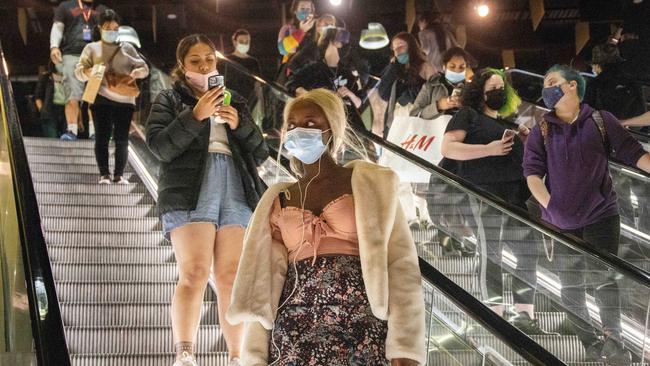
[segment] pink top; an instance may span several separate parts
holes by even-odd
[[[355,217],[353,196],[349,194],[344,194],[326,205],[319,216],[314,215],[310,210],[303,210],[299,208],[290,206],[282,208],[279,198],[275,200],[272,210],[270,221],[273,238],[283,242],[287,248],[290,261],[297,261],[313,257],[313,264],[318,255],[329,254],[338,254],[359,256],[359,249]],[[301,239],[303,239],[303,245],[300,249]]]

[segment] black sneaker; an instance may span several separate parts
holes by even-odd
[[[607,364],[613,366],[626,366],[631,364],[632,360],[632,356],[630,351],[625,348],[623,343],[619,340],[613,337],[607,337],[603,345],[601,353],[601,357],[605,359]]]
[[[604,358],[602,357],[602,353],[604,342],[601,340],[597,340],[585,349],[585,362],[603,362]]]
[[[513,325],[523,332],[528,335],[554,335],[559,336],[559,333],[551,332],[546,331],[541,328],[537,319],[531,319],[527,312],[522,312],[517,314],[517,315],[510,319],[511,324]]]

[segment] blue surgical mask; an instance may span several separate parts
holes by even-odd
[[[455,72],[450,70],[446,70],[445,73],[445,78],[450,82],[453,84],[456,84],[461,82],[465,80],[466,76],[466,75],[465,71],[461,72]]]
[[[564,95],[564,93],[561,88],[561,84],[553,86],[543,88],[542,93],[543,100],[546,107],[550,109],[554,109],[554,108],[559,101]]]
[[[404,52],[404,53],[397,55],[397,57],[396,58],[398,63],[404,65],[409,63],[409,54],[408,52]]]
[[[297,127],[287,133],[285,139],[284,146],[292,157],[299,159],[303,164],[312,164],[320,159],[326,149],[326,146],[323,142],[322,133],[326,132],[319,129]]]
[[[119,32],[118,31],[108,30],[101,30],[101,40],[107,43],[116,43],[119,36]]]
[[[302,22],[303,21],[305,21],[311,13],[310,11],[304,10],[297,10],[295,14],[297,19]]]

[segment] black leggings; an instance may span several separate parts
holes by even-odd
[[[595,297],[600,313],[603,329],[610,332],[613,337],[620,339],[621,331],[621,305],[619,289],[615,272],[610,270],[599,262],[571,249],[564,245],[555,245],[554,254],[554,260],[562,285],[561,300],[567,312],[567,316],[574,330],[583,344],[587,347],[598,339],[598,334],[593,326],[586,304],[586,286],[595,288]],[[570,230],[566,232],[581,238],[599,250],[618,255],[620,232],[620,216],[612,216],[595,223],[576,230]]]
[[[498,238],[492,236],[485,239],[486,267],[486,283],[488,299],[493,304],[504,304],[503,277],[504,271],[512,273],[512,291],[514,304],[534,304],[536,281],[536,271],[538,255],[537,249],[538,235],[518,220],[502,213],[499,222],[501,228]],[[527,210],[526,203],[530,195],[525,181],[517,181],[515,182],[506,182],[495,184],[481,184],[477,186],[498,196],[507,202]],[[516,269],[510,269],[503,264],[502,252],[505,245],[517,259]]]
[[[95,128],[95,154],[98,167],[102,176],[110,174],[109,167],[109,142],[112,134],[115,145],[115,159],[114,176],[122,176],[128,159],[128,138],[130,126],[134,110],[134,106],[130,104],[120,103],[104,103],[100,102],[91,106]],[[101,96],[98,96],[98,102]]]

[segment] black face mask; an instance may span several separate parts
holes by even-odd
[[[489,91],[485,93],[487,99],[486,99],[485,103],[487,107],[493,110],[497,111],[505,105],[506,101],[506,95],[504,89],[495,89]]]

